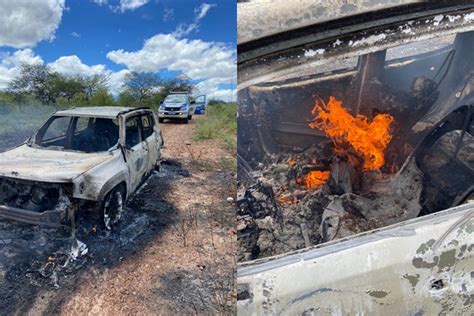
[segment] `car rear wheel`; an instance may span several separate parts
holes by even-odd
[[[159,123],[163,123],[164,122],[164,118],[158,118]]]
[[[102,217],[104,225],[107,230],[111,230],[116,227],[122,216],[125,196],[124,190],[120,186],[115,188],[110,192],[106,196],[102,204]]]

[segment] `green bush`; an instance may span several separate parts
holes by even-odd
[[[226,104],[220,103],[218,104],[209,105],[206,110],[206,116],[201,120],[197,120],[194,138],[194,140],[215,139],[222,141],[225,148],[234,153],[236,149],[236,140],[237,128],[236,115],[237,107],[235,103],[230,103]]]

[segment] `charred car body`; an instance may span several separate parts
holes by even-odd
[[[299,314],[303,315],[360,313],[427,314],[460,314],[472,312],[474,260],[473,233],[474,152],[473,85],[474,64],[469,56],[474,48],[474,10],[471,3],[464,1],[439,2],[401,1],[336,1],[324,4],[301,0],[297,3],[253,1],[239,3],[239,82],[238,150],[240,190],[238,198],[238,235],[240,264],[237,271],[239,314]]]
[[[99,211],[105,227],[110,230],[120,219],[125,201],[129,198],[152,171],[159,166],[161,148],[163,143],[161,131],[157,123],[157,116],[148,108],[96,107],[82,107],[57,112],[24,144],[0,154],[0,217],[27,223],[57,227],[74,222],[75,211],[80,209]]]

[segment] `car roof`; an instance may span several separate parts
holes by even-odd
[[[308,0],[296,0],[292,1],[284,0],[250,0],[246,1],[238,2],[238,45],[242,44],[289,31],[299,29],[313,25],[327,23],[334,20],[345,19],[361,14],[373,14],[378,11],[382,10],[394,12],[404,7],[408,7],[418,4],[424,4],[427,11],[429,7],[450,6],[464,2],[456,0],[433,2],[421,0],[355,0],[351,1],[343,0],[322,1]]]
[[[80,116],[109,118],[113,118],[117,117],[120,113],[125,112],[130,112],[136,110],[145,110],[142,108],[124,107],[102,106],[95,107],[81,107],[58,111],[54,114],[57,116]]]

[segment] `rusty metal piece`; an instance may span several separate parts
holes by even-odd
[[[30,224],[43,226],[57,228],[62,226],[61,221],[64,217],[64,213],[59,211],[55,211],[35,212],[9,206],[4,205],[0,205],[0,217],[2,218]]]
[[[376,52],[360,56],[358,68],[358,73],[355,80],[356,80],[355,113],[353,114],[362,114],[371,117],[373,113],[373,109],[378,109],[381,103],[382,87],[382,78],[385,64],[386,50]]]

